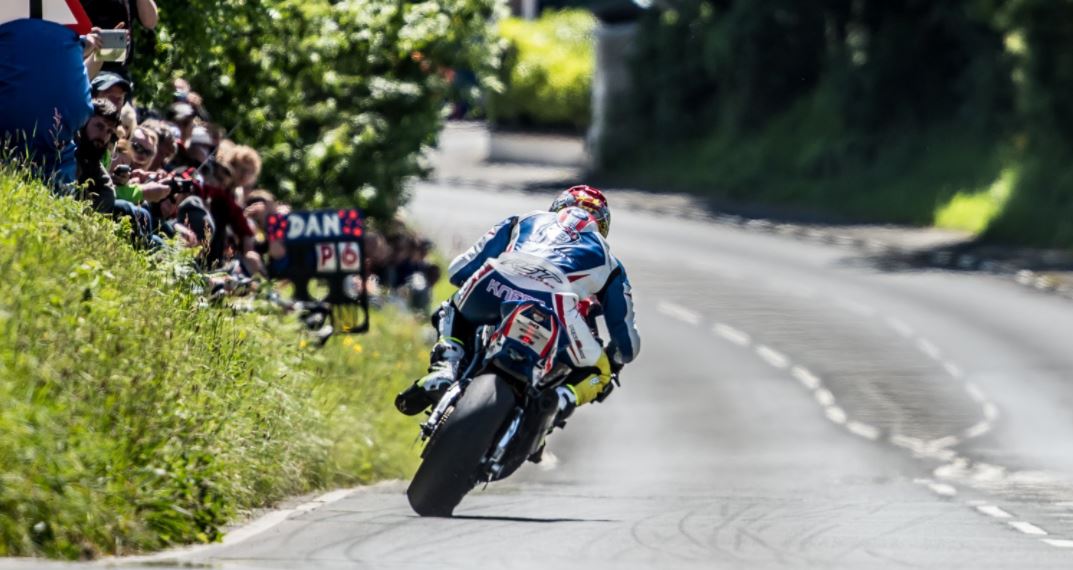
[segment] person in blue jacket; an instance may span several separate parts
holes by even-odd
[[[89,80],[83,58],[83,44],[79,35],[61,24],[41,19],[23,18],[0,24],[0,146],[5,161],[26,154],[44,178],[53,178],[58,186],[71,184],[76,180],[75,135],[92,114]]]
[[[400,412],[409,415],[418,414],[437,401],[439,396],[458,376],[460,363],[466,355],[467,345],[478,325],[498,323],[501,318],[500,305],[505,302],[535,299],[550,306],[555,291],[571,292],[583,300],[595,300],[601,305],[610,340],[597,365],[600,372],[576,384],[560,388],[560,411],[564,417],[577,406],[595,400],[611,388],[611,375],[637,356],[641,344],[635,324],[631,288],[623,265],[611,252],[606,240],[610,225],[610,213],[606,198],[598,189],[583,185],[573,187],[561,193],[547,212],[536,212],[502,221],[450,264],[448,275],[451,283],[461,288],[432,317],[440,335],[432,353],[429,373],[398,395],[395,403]]]

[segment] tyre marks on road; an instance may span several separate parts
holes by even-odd
[[[785,353],[767,344],[759,343],[754,335],[728,323],[716,322],[709,328],[714,335],[738,347],[753,350],[757,357],[776,370],[786,371],[812,394],[827,419],[856,436],[872,441],[884,439],[887,443],[910,452],[916,457],[944,462],[934,473],[938,479],[955,480],[956,474],[971,468],[976,480],[999,479],[1005,476],[1005,468],[972,461],[959,455],[953,448],[969,440],[983,436],[992,430],[1000,414],[997,405],[989,400],[979,386],[965,379],[965,373],[959,365],[945,357],[940,347],[928,338],[920,335],[912,326],[896,317],[882,315],[879,311],[860,302],[834,299],[835,305],[862,318],[879,319],[898,336],[913,344],[919,352],[935,363],[953,380],[961,383],[965,392],[979,409],[981,420],[958,433],[927,439],[907,436],[893,431],[886,433],[877,426],[850,417],[820,376]],[[1008,527],[1027,536],[1039,538],[1042,543],[1055,548],[1073,548],[1073,539],[1053,538],[1047,530],[1027,520],[1020,520],[1008,511],[992,504],[969,500],[965,504],[981,514],[1003,522]],[[658,306],[661,313],[692,326],[700,326],[705,318],[697,311],[663,300]],[[926,478],[915,480],[938,496],[947,499],[955,499],[958,494],[957,488],[949,483]],[[772,287],[785,293],[787,288]],[[805,287],[796,291],[811,291]]]

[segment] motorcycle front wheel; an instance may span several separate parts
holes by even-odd
[[[485,374],[476,378],[468,385],[456,404],[445,415],[426,446],[422,461],[407,490],[408,500],[414,511],[421,516],[450,517],[455,508],[478,481],[480,463],[494,443],[496,437],[515,406],[516,396],[506,381],[494,374]]]

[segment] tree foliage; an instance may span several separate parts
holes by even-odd
[[[158,0],[161,16],[152,63],[139,59],[138,94],[160,104],[168,101],[172,75],[184,75],[203,96],[216,122],[235,130],[233,138],[259,149],[264,155],[263,185],[308,206],[359,204],[375,216],[390,216],[404,199],[404,179],[425,172],[421,150],[434,143],[443,119],[443,108],[449,87],[444,72],[456,68],[472,69],[486,86],[494,88],[499,49],[490,26],[499,6],[495,0],[445,0],[418,2],[395,0]]]
[[[816,89],[823,81],[836,91],[847,124],[859,132],[872,133],[897,125],[925,123],[965,111],[991,116],[1009,102],[1009,68],[1003,51],[1003,33],[994,26],[993,13],[973,7],[974,2],[935,0],[669,0],[663,9],[649,11],[641,21],[635,70],[638,129],[645,135],[684,139],[717,128],[756,129]]]
[[[490,100],[490,116],[499,124],[533,125],[582,129],[588,125],[591,112],[591,91],[594,68],[593,33],[596,18],[584,10],[574,9],[559,11],[545,11],[538,20],[528,21],[518,18],[511,18],[501,21],[498,26],[499,33],[509,46],[505,55],[501,73],[505,87],[502,93],[494,94]]]

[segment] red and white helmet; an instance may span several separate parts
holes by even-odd
[[[580,208],[588,212],[595,222],[600,233],[606,238],[609,232],[610,224],[610,212],[607,200],[600,190],[586,185],[576,185],[562,192],[555,200],[551,206],[550,211],[557,212],[570,207]]]

